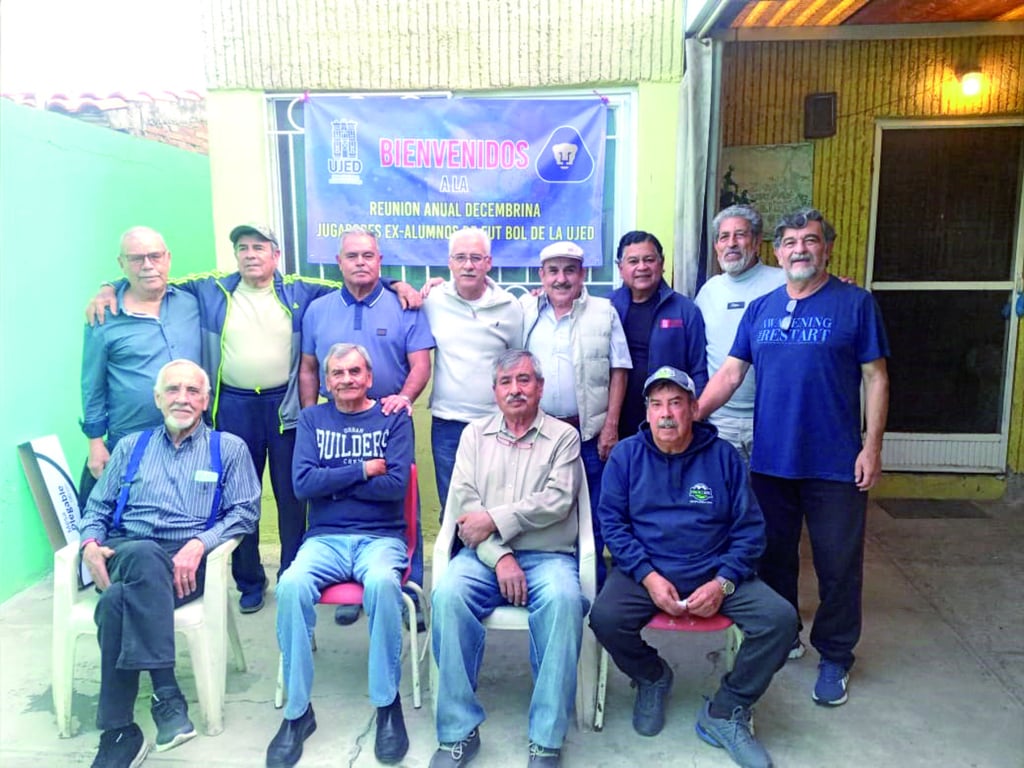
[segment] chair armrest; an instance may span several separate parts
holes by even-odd
[[[54,553],[54,609],[55,615],[66,616],[75,602],[75,598],[79,588],[78,581],[79,542],[71,542]]]
[[[207,556],[207,568],[208,570],[216,564],[229,557],[232,552],[239,546],[242,537],[240,535],[230,538],[213,549]]]
[[[432,557],[431,584],[436,585],[447,568],[456,531],[455,517],[456,519],[455,509],[446,505],[441,527],[435,540]]]

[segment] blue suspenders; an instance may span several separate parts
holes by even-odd
[[[131,453],[125,473],[121,483],[117,502],[113,517],[112,529],[121,529],[121,519],[129,498],[130,486],[137,473],[147,446],[153,434],[153,430],[144,430],[140,435]],[[213,525],[220,507],[223,485],[223,477],[221,455],[221,431],[210,430],[210,446],[211,468],[217,477],[216,486],[209,516],[205,524],[208,531]]]

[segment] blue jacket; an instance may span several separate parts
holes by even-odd
[[[738,584],[752,577],[765,545],[765,527],[762,513],[749,486],[747,470],[735,448],[718,438],[715,426],[694,421],[692,442],[682,454],[665,454],[655,445],[646,422],[637,434],[619,442],[613,449],[604,470],[598,514],[604,539],[618,568],[639,583],[653,570],[670,580],[682,595],[720,575]]]
[[[699,397],[707,382],[706,342],[703,318],[693,301],[672,289],[663,279],[659,286],[657,304],[649,339],[649,362],[647,371],[632,370],[630,375],[646,377],[663,365],[669,365],[688,373],[693,380]],[[624,285],[612,292],[609,298],[619,315],[624,327],[632,301],[630,289]]]
[[[199,303],[203,358],[203,362],[211,378],[212,394],[211,417],[216,428],[222,377],[222,334],[232,303],[232,294],[242,280],[239,272],[226,274],[213,272],[171,282],[181,289],[195,295]],[[298,391],[298,375],[301,356],[301,332],[303,315],[312,301],[337,289],[338,282],[289,275],[285,276],[275,271],[274,278],[275,295],[291,319],[292,327],[291,355],[286,393],[279,409],[279,428],[281,432],[295,427],[300,409]]]

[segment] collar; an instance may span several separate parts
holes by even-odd
[[[344,284],[340,289],[340,296],[346,307],[356,304],[363,304],[367,306],[373,306],[381,297],[385,289],[382,282],[378,279],[377,283],[373,290],[363,299],[356,299]]]

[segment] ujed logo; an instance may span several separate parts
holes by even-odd
[[[361,185],[362,181],[360,175],[363,165],[358,156],[357,130],[358,126],[357,122],[352,120],[334,120],[331,124],[331,138],[332,156],[327,162],[330,175],[329,184],[338,184]]]
[[[689,501],[694,503],[703,504],[710,504],[714,502],[713,492],[710,487],[702,483],[692,485],[689,491]]]
[[[564,125],[554,130],[537,157],[536,164],[536,171],[539,178],[550,183],[579,183],[588,180],[594,172],[595,161],[578,130],[572,126]]]

